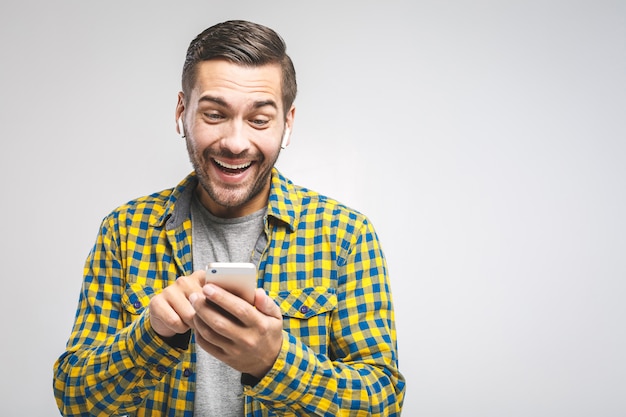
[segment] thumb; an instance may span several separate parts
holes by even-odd
[[[266,293],[262,288],[257,288],[255,294],[255,302],[254,304],[257,310],[268,316],[270,316],[278,319],[282,319],[282,315],[281,311],[279,307]]]

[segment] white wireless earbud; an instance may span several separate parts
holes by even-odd
[[[182,138],[186,138],[184,128],[182,120],[182,116],[180,117],[179,117],[177,121],[178,125],[179,133],[180,134]]]
[[[285,149],[287,146],[289,139],[290,134],[290,130],[287,126],[285,129],[281,144],[281,149]]]

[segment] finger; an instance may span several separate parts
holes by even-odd
[[[194,317],[196,313],[188,298],[186,294],[187,291],[182,292],[176,291],[172,291],[167,293],[168,297],[167,300],[169,304],[174,311],[187,326],[191,327]]]
[[[280,319],[282,318],[282,313],[279,306],[270,298],[262,288],[257,288],[255,294],[255,305],[257,309],[264,314],[268,316]]]
[[[248,315],[250,311],[254,310],[251,304],[238,296],[214,284],[207,284],[201,289],[207,300],[220,307],[232,315],[240,319]]]
[[[193,308],[191,313],[190,311],[184,312],[184,308],[178,310],[173,306],[172,306],[166,296],[156,296],[151,299],[149,306],[150,320],[153,329],[160,335],[164,337],[171,337],[177,334],[186,332],[189,328],[189,325],[185,322],[193,320],[189,317],[180,317],[190,313],[193,315]]]
[[[190,296],[194,292],[201,292],[205,279],[205,270],[198,270],[187,276],[181,276],[177,278],[174,285],[183,293],[186,298]]]
[[[190,302],[196,313],[193,320],[193,329],[206,340],[220,347],[224,348],[228,345],[232,345],[232,341],[230,338],[233,334],[237,334],[241,332],[243,326],[242,322],[218,305],[206,299],[202,294],[195,293],[190,296]]]
[[[198,316],[194,320],[194,330],[196,334],[197,340],[205,343],[202,344],[209,344],[222,351],[230,350],[234,346],[234,342],[221,334],[206,323]]]
[[[206,271],[203,269],[195,271],[192,274],[197,281],[200,286],[204,286],[205,285],[206,277]]]
[[[228,354],[223,348],[210,342],[203,337],[200,333],[196,332],[196,341],[201,348],[217,359],[223,362],[227,361]]]
[[[161,292],[153,297],[150,302],[149,308],[152,327],[159,335],[166,337],[170,337],[177,333],[185,333],[193,324],[193,318],[195,315],[195,311],[189,302],[188,297],[195,292],[201,292],[205,276],[205,272],[201,270],[195,272],[188,276],[182,276],[177,278],[175,282],[167,287]]]
[[[206,300],[202,293],[194,292],[189,297],[189,301],[194,308],[195,309],[197,310],[196,304],[198,300]]]

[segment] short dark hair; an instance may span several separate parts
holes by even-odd
[[[231,20],[217,24],[206,29],[191,42],[188,48],[182,74],[182,87],[185,97],[189,97],[190,92],[195,82],[197,64],[201,62],[216,59],[223,59],[236,64],[253,67],[269,64],[279,64],[282,74],[282,96],[285,118],[295,99],[297,92],[297,86],[295,70],[292,60],[286,53],[286,45],[282,38],[273,30],[265,26],[248,21],[238,20]]]

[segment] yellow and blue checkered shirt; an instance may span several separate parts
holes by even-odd
[[[258,268],[259,283],[280,306],[284,320],[282,349],[272,369],[259,381],[249,382],[244,377],[245,416],[400,416],[406,382],[399,371],[393,306],[386,262],[373,226],[365,216],[321,195],[293,184],[274,168],[265,226],[266,246],[262,248]],[[118,208],[103,220],[96,242],[85,263],[84,278],[73,329],[65,351],[54,365],[54,391],[59,408],[64,416],[193,416],[195,385],[195,342],[175,347],[163,342],[151,327],[148,306],[151,297],[173,282],[178,276],[192,274],[190,197],[198,182],[192,173],[175,188],[134,200]]]

